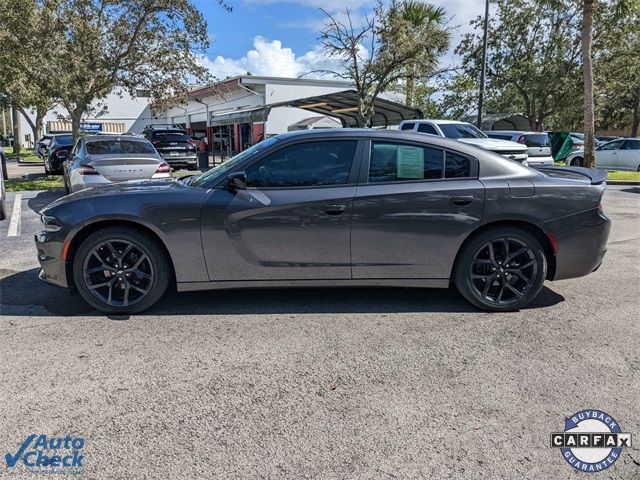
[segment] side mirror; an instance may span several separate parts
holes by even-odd
[[[245,172],[236,172],[229,175],[228,176],[229,185],[232,190],[245,190],[247,187],[247,178]]]

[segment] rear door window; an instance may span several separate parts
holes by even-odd
[[[443,178],[444,151],[434,148],[386,142],[373,142],[371,151],[369,173],[368,179],[370,183],[405,181]]]
[[[549,136],[546,134],[528,134],[524,136],[524,142],[527,147],[550,147]]]
[[[435,129],[432,125],[424,123],[420,123],[422,124],[418,124],[418,132],[435,135],[437,135],[437,133]]]
[[[471,177],[471,172],[472,166],[470,158],[453,152],[447,151],[445,154],[445,178],[466,178]]]
[[[627,140],[625,147],[626,150],[640,150],[640,140]]]

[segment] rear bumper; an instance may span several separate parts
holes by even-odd
[[[162,153],[163,160],[168,163],[171,167],[195,166],[197,165],[197,156],[194,152],[193,154],[188,154],[177,156],[163,155]]]
[[[606,248],[611,226],[610,220],[598,208],[542,224],[545,231],[555,236],[558,246],[555,273],[552,280],[559,280],[584,276],[596,270],[601,264],[608,248]]]

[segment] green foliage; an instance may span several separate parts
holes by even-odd
[[[602,127],[609,127],[617,129],[629,129],[632,136],[637,136],[640,122],[640,2],[627,4],[621,12],[619,5],[603,7],[603,20],[596,37],[594,48],[596,52],[595,67],[596,89],[596,112],[598,124]]]
[[[531,129],[541,129],[548,118],[575,103],[576,91],[580,91],[580,24],[579,5],[573,0],[558,0],[543,2],[532,0],[498,0],[494,17],[489,20],[487,67],[487,111],[494,114],[499,110],[504,111],[521,112],[530,119]],[[461,66],[450,82],[453,86],[475,85],[480,73],[483,18],[479,17],[471,22],[474,31],[466,35],[455,52],[462,57]],[[467,91],[457,106],[459,110],[472,110],[475,106],[476,96]]]
[[[81,118],[90,112],[95,102],[116,89],[134,95],[137,88],[148,89],[156,107],[160,110],[188,93],[187,82],[195,80],[203,83],[209,81],[208,71],[198,60],[198,55],[203,54],[208,46],[207,25],[202,15],[189,0],[0,0],[0,60],[3,66],[8,65],[7,71],[0,74],[0,90],[21,106],[38,106],[43,100],[49,108],[54,100],[59,100],[69,112],[77,137]]]
[[[378,95],[407,77],[416,78],[423,78],[433,73],[437,67],[438,59],[446,50],[449,44],[449,29],[438,20],[442,18],[442,11],[430,6],[422,11],[410,8],[408,3],[394,0],[387,6],[380,0],[377,4],[374,15],[368,19],[362,27],[355,26],[347,9],[344,21],[327,13],[328,22],[321,34],[322,43],[327,56],[337,61],[339,67],[334,70],[322,70],[336,76],[354,82],[359,95],[359,113],[363,125],[369,126],[374,113],[373,104]]]

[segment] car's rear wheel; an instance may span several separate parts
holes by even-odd
[[[73,268],[74,280],[80,294],[94,308],[107,313],[123,314],[140,312],[150,307],[158,301],[166,291],[171,279],[171,267],[163,246],[151,236],[132,228],[124,227],[108,227],[95,232],[83,241],[74,257]]]
[[[529,303],[539,294],[547,274],[547,261],[541,244],[535,237],[525,230],[505,227],[488,230],[476,236],[464,245],[458,257],[454,270],[454,283],[462,295],[473,304],[482,309],[490,311],[510,311],[520,309]]]
[[[571,161],[570,166],[581,167],[584,165],[584,159],[581,157],[576,157]]]

